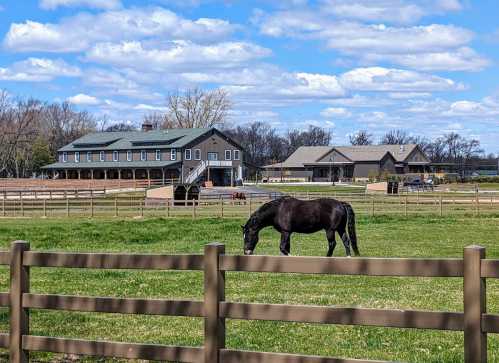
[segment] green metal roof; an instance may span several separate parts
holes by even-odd
[[[82,162],[78,163],[70,162],[59,162],[44,166],[42,169],[124,169],[137,168],[135,169],[144,168],[163,168],[172,166],[175,164],[179,163],[179,161],[139,161],[125,162],[127,161],[120,162],[107,161],[103,162]]]
[[[171,148],[181,148],[203,135],[213,130],[209,128],[194,128],[192,129],[177,129],[155,130],[146,132],[142,131],[118,132],[101,132],[88,134],[59,149],[59,151],[79,151],[102,150],[129,150],[140,149]]]

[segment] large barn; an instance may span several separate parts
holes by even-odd
[[[265,166],[264,177],[270,181],[286,180],[317,181],[329,181],[365,179],[385,173],[394,174],[421,173],[430,171],[430,160],[416,144],[406,144],[404,145],[378,145],[356,146],[304,146],[299,148],[283,162]]]
[[[73,179],[150,179],[165,180],[174,179],[182,183],[191,183],[209,179],[216,185],[231,185],[238,179],[242,179],[242,170],[243,150],[237,143],[220,131],[214,128],[151,130],[146,124],[142,131],[122,132],[99,132],[86,135],[61,148],[58,152],[58,161],[43,168],[49,177]]]

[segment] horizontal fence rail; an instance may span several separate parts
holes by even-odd
[[[256,256],[226,256],[223,244],[208,244],[203,255],[162,255],[94,253],[40,252],[30,251],[28,242],[18,241],[12,243],[11,252],[0,251],[0,263],[10,265],[11,272],[10,291],[0,293],[0,306],[10,308],[10,333],[0,333],[0,347],[9,348],[11,362],[28,362],[30,351],[38,351],[103,357],[213,363],[227,362],[256,363],[268,362],[297,363],[341,363],[378,362],[370,360],[335,358],[293,354],[259,352],[225,349],[225,319],[231,319],[367,326],[458,331],[464,331],[465,363],[487,362],[487,333],[499,333],[499,315],[486,313],[485,298],[485,278],[499,278],[499,260],[485,259],[485,248],[477,246],[465,247],[463,259],[377,258],[347,258]],[[463,278],[464,312],[457,312],[364,308],[358,307],[297,305],[249,303],[225,301],[225,273],[234,271],[280,273],[325,274],[347,275]],[[77,296],[29,293],[29,270],[31,266],[42,267],[116,269],[204,270],[204,301]],[[205,319],[204,347],[190,347],[60,338],[29,335],[29,309],[40,309],[89,312],[194,317]]]
[[[85,194],[60,196],[60,198],[2,198],[0,192],[0,217],[27,217],[40,218],[81,217],[155,217],[174,218],[178,217],[201,218],[246,218],[262,205],[267,202],[285,195],[290,195],[305,200],[320,198],[334,198],[350,203],[358,215],[371,216],[414,216],[419,215],[430,216],[495,215],[499,214],[499,193],[466,194],[450,193],[413,193],[398,195],[373,195],[362,193],[288,193],[270,192],[246,194],[244,199],[232,199],[232,194],[201,195],[201,199],[189,200],[178,200],[155,198],[146,198],[142,195],[133,194],[127,195],[122,194],[94,195]]]

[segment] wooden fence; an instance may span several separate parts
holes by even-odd
[[[486,278],[499,278],[499,260],[485,259],[485,248],[477,246],[465,247],[463,259],[341,258],[257,256],[231,256],[225,254],[224,244],[214,243],[205,246],[204,255],[153,255],[86,253],[40,252],[30,251],[27,241],[12,242],[11,251],[0,252],[0,264],[10,265],[10,292],[0,294],[0,306],[10,307],[10,332],[0,334],[0,347],[10,348],[10,362],[29,362],[29,351],[38,351],[121,358],[214,363],[224,362],[295,363],[365,363],[374,361],[234,350],[225,348],[225,319],[260,320],[311,323],[464,331],[464,355],[466,363],[487,362],[487,333],[499,333],[499,315],[486,313]],[[225,271],[382,276],[463,277],[464,312],[445,312],[410,310],[374,309],[350,307],[236,303],[225,301]],[[204,301],[161,300],[33,294],[29,292],[30,284],[29,268],[33,266],[40,267],[117,269],[204,270]],[[204,347],[187,347],[71,339],[29,335],[29,309],[47,309],[73,311],[200,317],[204,317]]]
[[[170,218],[179,217],[202,218],[212,217],[229,218],[243,218],[247,217],[265,202],[276,198],[281,195],[275,192],[262,194],[248,194],[246,200],[231,200],[222,195],[200,200],[151,200],[138,195],[107,197],[90,195],[86,197],[73,195],[54,199],[0,199],[0,217],[163,217]],[[412,216],[416,215],[435,216],[484,215],[499,214],[499,194],[462,195],[450,194],[440,194],[384,196],[359,194],[340,194],[330,196],[351,203],[358,215],[374,216],[385,215]],[[304,193],[296,196],[302,199],[310,199],[326,195],[320,195],[312,193]]]

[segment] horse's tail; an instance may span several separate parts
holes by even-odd
[[[344,202],[343,204],[345,208],[347,215],[347,223],[348,233],[352,248],[356,256],[360,255],[358,248],[357,241],[355,222],[355,214],[350,204]]]

